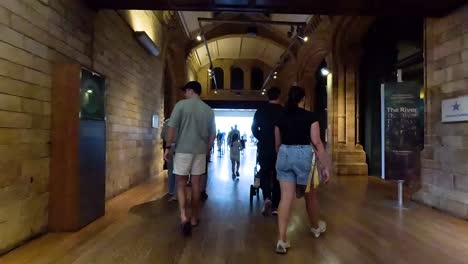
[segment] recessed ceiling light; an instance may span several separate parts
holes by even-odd
[[[330,74],[330,72],[328,68],[325,67],[321,69],[321,74],[324,76],[326,76]]]

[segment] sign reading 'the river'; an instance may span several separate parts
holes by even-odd
[[[442,114],[442,122],[455,122],[468,121],[468,96],[463,96],[465,97],[454,98],[450,99],[442,100],[442,108],[441,106]]]
[[[423,126],[421,121],[422,115],[422,102],[419,96],[420,86],[417,82],[402,82],[400,83],[388,83],[382,86],[382,142],[382,174],[385,179],[394,180],[415,180],[419,175],[419,161]]]

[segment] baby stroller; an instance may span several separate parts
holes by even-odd
[[[260,175],[258,174],[260,165],[259,167],[258,158],[257,160],[254,167],[254,184],[251,184],[250,189],[250,204],[252,205],[254,196],[257,196],[257,199],[259,199],[260,191],[259,193],[260,187]]]

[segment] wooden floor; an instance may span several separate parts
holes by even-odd
[[[261,201],[254,201],[253,207],[249,206],[249,187],[252,180],[254,153],[249,151],[243,158],[240,182],[233,182],[230,178],[228,158],[214,158],[210,171],[209,199],[204,205],[201,222],[191,238],[185,239],[179,233],[177,204],[168,202],[166,198],[160,199],[164,192],[163,184],[149,183],[139,186],[108,202],[106,216],[77,233],[69,234],[48,234],[37,239],[0,258],[0,264],[67,263],[234,263],[246,264],[253,263],[426,263],[468,263],[468,223],[427,207],[419,206],[409,211],[400,211],[388,208],[383,205],[384,200],[392,198],[393,188],[374,178],[341,178],[320,190],[320,199],[322,206],[322,218],[328,222],[328,233],[316,240],[309,232],[302,199],[296,202],[289,230],[292,247],[287,255],[279,256],[274,253],[276,238],[276,221],[274,217],[265,218],[260,213]]]

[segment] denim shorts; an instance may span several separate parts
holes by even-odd
[[[311,170],[312,166],[312,162],[314,157],[314,153],[313,149],[311,145],[281,145],[278,154],[276,165],[277,175],[277,179],[281,182],[290,182],[295,183],[298,185],[307,185]]]

